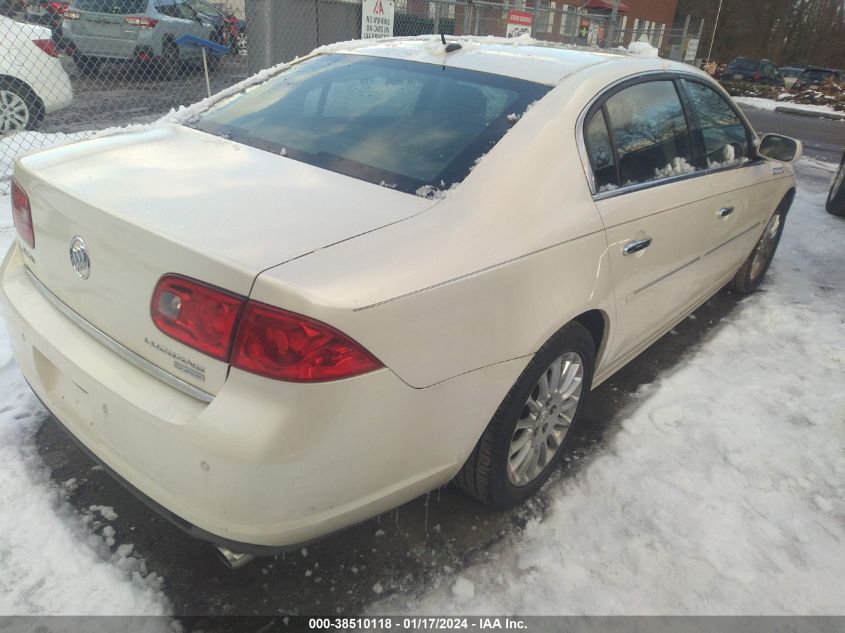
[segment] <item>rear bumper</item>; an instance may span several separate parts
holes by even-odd
[[[19,248],[12,246],[0,271],[3,307],[13,350],[23,374],[38,397],[78,442],[151,506],[192,535],[247,553],[269,553],[310,541],[376,515],[448,482],[463,462],[524,363],[518,360],[486,368],[426,389],[412,389],[386,369],[347,380],[314,385],[282,383],[232,369],[222,390],[210,404],[194,399],[140,370],[89,336],[50,304],[27,277]]]

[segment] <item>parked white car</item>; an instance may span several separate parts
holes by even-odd
[[[59,60],[50,29],[32,24],[22,24],[0,15],[0,134],[38,128],[45,115],[70,105],[73,98],[71,83]]]
[[[19,237],[0,270],[5,312],[17,361],[36,394],[80,443],[141,496],[191,533],[216,543],[233,563],[301,544],[380,513],[450,481],[486,503],[507,508],[541,487],[566,450],[588,393],[726,284],[745,294],[757,288],[774,254],[796,188],[790,161],[800,156],[800,143],[777,135],[758,139],[742,113],[712,78],[688,65],[612,52],[591,52],[499,39],[460,39],[447,50],[432,38],[356,43],[304,57],[260,84],[218,101],[190,124],[163,126],[42,151],[16,160],[13,209]],[[149,187],[126,187],[126,169]]]

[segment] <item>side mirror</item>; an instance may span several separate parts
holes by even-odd
[[[802,156],[803,150],[802,142],[792,138],[777,134],[766,134],[761,139],[757,149],[757,152],[761,157],[783,162],[795,162]]]

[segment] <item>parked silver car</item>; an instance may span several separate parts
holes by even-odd
[[[207,39],[211,38],[213,25],[194,11],[184,0],[75,0],[65,13],[62,30],[64,38],[80,71],[86,74],[97,74],[104,61],[132,61],[154,65],[155,74],[168,78],[175,76],[183,61],[199,61],[201,53],[197,48],[180,46],[175,42],[183,35],[188,34]]]

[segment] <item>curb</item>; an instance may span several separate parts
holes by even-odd
[[[776,106],[774,111],[802,116],[817,118],[822,118],[834,120],[845,120],[845,114],[830,112],[805,110],[801,108],[786,106]]]

